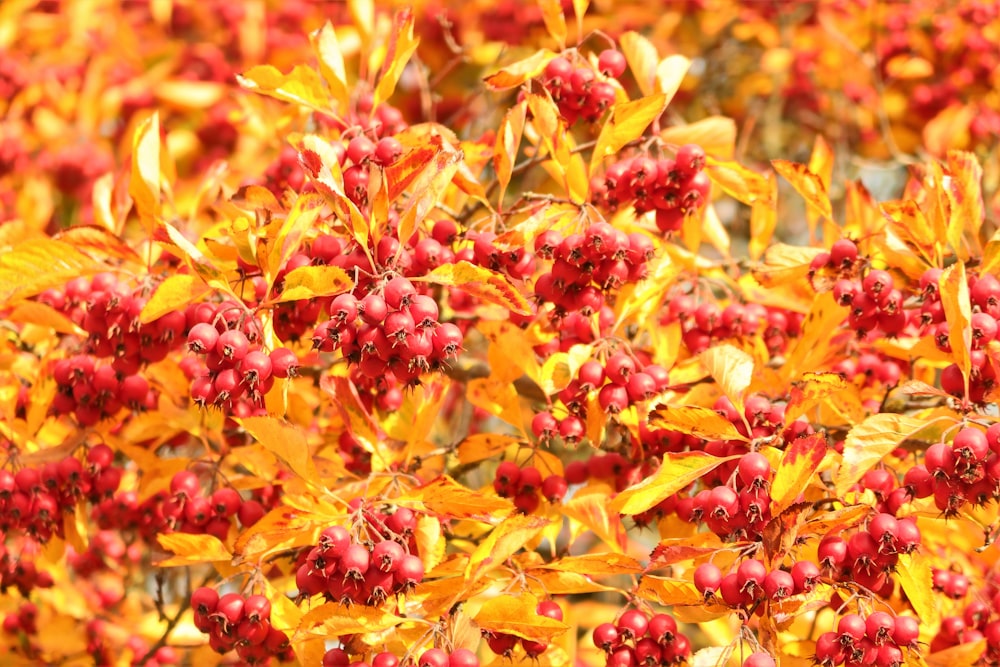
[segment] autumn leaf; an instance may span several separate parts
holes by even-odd
[[[253,438],[287,464],[294,473],[304,480],[313,484],[319,485],[320,481],[305,434],[301,429],[289,423],[270,416],[258,416],[236,420]]]
[[[808,206],[820,215],[829,220],[833,220],[833,208],[830,204],[830,198],[820,177],[810,171],[806,165],[786,160],[771,160],[771,165],[775,171],[782,175],[803,198]]]
[[[730,344],[721,344],[713,347],[703,352],[700,358],[701,363],[715,380],[724,393],[738,410],[742,411],[745,394],[753,379],[754,373],[754,361],[750,355]]]
[[[565,623],[549,617],[537,614],[536,609],[539,600],[527,592],[516,595],[502,595],[487,600],[474,617],[477,624],[485,631],[513,635],[527,640],[549,643],[569,629]]]
[[[144,324],[151,322],[171,312],[182,309],[190,303],[200,298],[209,291],[209,287],[196,275],[186,274],[175,274],[166,278],[156,289],[141,311],[139,319]]]
[[[344,109],[348,106],[350,99],[350,93],[344,61],[336,30],[329,21],[311,35],[314,49],[318,57],[320,72],[332,95],[338,101],[340,109]]]
[[[75,277],[97,274],[104,269],[104,265],[64,241],[40,238],[26,241],[0,254],[0,304],[5,305],[16,299],[26,298],[40,293],[47,289],[64,285]]]
[[[936,625],[940,620],[940,611],[933,585],[932,569],[928,557],[918,552],[908,554],[900,554],[897,566],[897,574],[901,586],[912,606],[923,623]]]
[[[847,380],[838,373],[828,372],[804,372],[801,377],[791,383],[790,396],[785,412],[785,422],[789,424],[832,395],[844,390],[848,387]]]
[[[459,443],[456,452],[459,461],[463,464],[470,464],[490,458],[502,452],[512,445],[521,442],[520,438],[499,433],[477,433],[469,436]]]
[[[965,381],[965,395],[968,395],[971,361],[970,351],[972,341],[971,318],[971,304],[964,263],[957,263],[945,269],[939,280],[940,298],[949,328],[949,340],[952,353]]]
[[[710,440],[718,439],[729,440],[743,440],[747,438],[739,432],[733,423],[714,410],[699,406],[675,405],[659,405],[650,414],[649,425],[654,428],[661,428],[668,429]]]
[[[320,112],[329,113],[332,109],[321,78],[315,70],[303,65],[297,65],[287,75],[271,65],[260,65],[251,68],[242,74],[237,74],[236,79],[244,88],[288,102],[305,106]]]
[[[935,422],[916,417],[891,413],[874,414],[851,429],[845,439],[843,454],[843,464],[836,470],[834,483],[837,493],[842,495],[867,472],[904,441]]]
[[[683,489],[732,457],[720,458],[697,452],[687,452],[676,454],[664,454],[663,461],[658,470],[638,483],[619,493],[610,504],[612,509],[626,515],[638,514],[652,508],[668,497]]]
[[[315,607],[303,615],[293,637],[300,637],[304,634],[327,636],[341,636],[349,634],[374,632],[394,628],[407,620],[378,608],[359,605],[345,606],[336,601]]]
[[[386,61],[383,65],[381,76],[374,92],[373,107],[377,107],[381,103],[387,100],[393,93],[406,65],[417,48],[420,40],[413,35],[414,20],[411,8],[406,8],[396,13],[394,20],[393,33],[389,43]]]
[[[667,604],[673,606],[684,606],[703,605],[706,597],[697,589],[692,581],[688,580],[658,577],[651,575],[644,575],[641,580],[637,594],[641,597],[662,604]]]
[[[465,292],[482,300],[502,306],[514,312],[523,314],[530,312],[530,308],[524,296],[501,274],[463,260],[454,263],[440,266],[418,279],[437,284],[459,287]]]
[[[465,569],[465,578],[467,582],[474,582],[486,573],[499,567],[515,553],[524,547],[549,524],[550,520],[541,516],[516,514],[506,519],[492,530],[486,538],[479,543],[473,552]]]
[[[655,45],[638,32],[630,31],[620,35],[619,44],[642,94],[646,96],[652,95],[655,91],[657,75],[657,68],[659,64],[659,56]]]
[[[158,113],[154,112],[136,128],[132,144],[131,178],[129,184],[129,194],[132,198],[141,220],[150,233],[160,218],[161,196],[160,134]]]
[[[702,147],[706,154],[711,155],[721,160],[732,160],[735,149],[736,135],[736,124],[732,119],[722,116],[711,116],[686,125],[680,125],[667,128],[661,131],[659,136],[666,143],[679,146],[690,143],[696,144]]]
[[[592,176],[605,157],[616,154],[627,144],[641,137],[650,123],[660,116],[669,104],[669,97],[663,93],[657,93],[640,99],[614,105],[613,114],[603,126],[597,140],[597,144],[592,154],[589,172]]]
[[[624,554],[608,553],[577,556],[565,556],[552,563],[541,566],[545,569],[570,572],[577,572],[592,577],[612,576],[626,574],[637,574],[643,571],[642,565],[634,558]]]
[[[514,509],[513,503],[508,499],[489,495],[469,489],[459,484],[449,477],[444,476],[408,493],[393,499],[397,505],[426,509],[444,518],[455,519],[473,519],[489,521],[499,517],[509,515]]]
[[[284,277],[281,294],[275,301],[280,302],[306,300],[318,297],[329,296],[341,293],[353,288],[354,283],[343,269],[335,266],[301,266],[292,270]]]
[[[973,249],[980,250],[980,230],[985,220],[985,211],[982,188],[983,169],[973,153],[961,151],[948,151],[947,156],[948,169],[951,177],[950,185],[957,201],[951,212],[948,235],[953,247],[963,260],[969,253],[963,246],[963,242],[971,244]]]
[[[792,441],[786,448],[778,465],[770,490],[772,500],[771,511],[772,515],[778,515],[795,502],[798,497],[815,479],[814,474],[829,450],[825,437],[821,434],[813,434]]]
[[[542,73],[550,61],[558,55],[547,49],[540,49],[527,58],[506,66],[496,72],[485,77],[484,81],[488,88],[497,91],[506,90],[520,86],[525,82],[536,77]]]
[[[162,548],[173,553],[172,557],[156,562],[157,567],[172,567],[185,566],[202,563],[222,561],[228,562],[232,560],[232,555],[226,546],[214,535],[204,534],[171,533],[158,535],[157,540]]]
[[[539,7],[541,8],[543,20],[550,36],[555,40],[562,51],[565,47],[567,32],[567,27],[563,11],[562,3],[557,0],[538,0]]]

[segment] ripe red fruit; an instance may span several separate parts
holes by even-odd
[[[712,595],[719,590],[723,577],[719,568],[715,565],[711,563],[703,563],[696,568],[694,575],[694,583],[697,589],[706,597]]]
[[[346,156],[356,165],[360,164],[368,160],[374,153],[376,146],[372,141],[363,135],[352,138],[347,147]]]
[[[648,617],[641,611],[633,609],[625,612],[619,619],[616,625],[617,629],[621,636],[628,638],[633,638],[637,639],[645,635],[648,628]]]
[[[479,667],[479,662],[478,658],[474,652],[466,648],[457,648],[452,651],[449,657],[448,667]],[[396,667],[393,665],[386,665],[380,667]]]
[[[264,595],[249,595],[244,602],[244,613],[246,620],[256,623],[269,620],[271,611],[271,603]]]
[[[272,373],[275,377],[284,378],[295,377],[298,373],[299,364],[297,356],[291,349],[281,347],[274,350],[269,354],[272,366]]]
[[[891,639],[895,629],[895,621],[893,616],[885,612],[878,611],[871,614],[865,619],[866,623],[866,636],[877,645],[881,646]]]
[[[189,332],[187,339],[187,345],[189,350],[198,353],[206,353],[215,349],[219,338],[219,334],[215,326],[209,323],[198,323],[193,326]]]
[[[443,649],[437,648],[431,648],[422,653],[417,663],[418,667],[449,667],[449,656]]]
[[[370,564],[370,554],[367,548],[360,544],[351,544],[344,552],[338,562],[338,571],[347,579],[351,579],[362,580]]]
[[[741,482],[744,486],[758,488],[766,488],[769,483],[771,472],[771,466],[769,461],[764,455],[757,452],[751,452],[742,456],[738,464],[738,475]]]
[[[741,592],[748,593],[755,597],[761,589],[767,576],[767,567],[761,562],[755,558],[751,558],[742,562],[736,569],[736,582],[739,586]]]
[[[775,667],[776,664],[774,659],[770,654],[762,652],[756,652],[749,655],[743,662],[743,667]]]
[[[795,593],[799,593],[811,591],[815,586],[818,581],[821,574],[817,565],[811,561],[798,561],[791,567],[791,573],[794,583],[795,589]]]
[[[204,615],[209,615],[215,612],[220,598],[216,590],[208,587],[200,587],[193,592],[191,596],[191,607],[198,613]]]
[[[536,607],[536,613],[540,615],[560,621],[563,621],[563,613],[559,604],[551,600],[541,600]]]
[[[774,570],[769,572],[764,580],[763,585],[764,594],[771,600],[776,601],[780,600],[794,593],[795,586],[793,577],[790,573],[783,570]]]
[[[952,443],[952,448],[956,459],[961,460],[965,460],[980,461],[984,460],[989,452],[989,443],[985,432],[975,427],[968,427],[960,430],[956,434]]]
[[[403,150],[402,144],[394,138],[390,137],[385,137],[379,141],[374,150],[374,161],[381,166],[386,166],[394,163],[401,157]]]
[[[562,500],[568,489],[568,484],[566,479],[560,475],[551,475],[542,482],[541,493],[549,502],[557,502]]]
[[[245,600],[239,593],[228,593],[221,596],[216,607],[213,617],[219,621],[224,631],[231,626],[238,626],[244,617],[244,608]]]
[[[372,561],[379,570],[383,572],[394,572],[399,566],[400,562],[406,554],[403,548],[399,543],[389,540],[385,540],[374,545],[372,553]]]
[[[422,582],[425,570],[422,560],[417,556],[413,554],[408,554],[401,560],[398,568],[394,573],[395,580],[401,589],[408,590]]]
[[[171,480],[170,487],[171,494],[179,497],[188,498],[192,498],[198,495],[201,491],[200,482],[197,475],[193,471],[184,470],[176,473]]]
[[[660,645],[665,646],[673,642],[677,634],[678,627],[676,621],[671,615],[662,613],[653,615],[649,620],[647,631],[648,635],[654,641]]]
[[[214,351],[226,361],[234,363],[238,362],[244,358],[249,350],[250,344],[246,336],[243,332],[236,330],[229,330],[219,335]]]
[[[675,159],[676,169],[682,180],[691,177],[700,172],[704,167],[706,158],[705,153],[701,146],[694,144],[686,144],[679,147]]]
[[[836,268],[849,268],[857,260],[858,254],[858,247],[854,242],[848,239],[841,239],[833,243],[829,251],[831,264]]]
[[[618,643],[619,637],[619,630],[613,623],[602,623],[595,628],[593,632],[593,641],[596,646],[608,652]]]
[[[864,618],[857,614],[849,614],[842,617],[838,623],[837,631],[843,641],[849,641],[855,643],[859,642],[866,636],[867,628],[866,623]]]
[[[334,648],[327,650],[323,657],[322,667],[348,667],[351,663],[349,654],[343,648]]]
[[[598,69],[605,75],[614,78],[618,78],[624,73],[627,63],[625,56],[620,52],[614,49],[606,49],[599,54],[598,61]]]

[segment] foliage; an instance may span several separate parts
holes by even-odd
[[[658,13],[642,2],[473,2],[458,12],[432,2],[396,7],[368,3],[168,2],[9,2],[0,7],[0,313],[0,532],[0,605],[4,664],[116,665],[267,664],[474,667],[480,664],[638,665],[992,665],[1000,661],[1000,587],[996,567],[1000,473],[1000,242],[997,238],[1000,14],[991,3],[963,0],[944,13],[933,3],[671,1]],[[856,177],[874,162],[906,174],[896,198],[878,198]]]

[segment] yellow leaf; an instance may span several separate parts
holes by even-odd
[[[50,328],[57,332],[70,335],[87,336],[85,332],[64,314],[45,304],[37,301],[23,301],[13,308],[5,317],[9,322],[20,323],[27,323]]]
[[[887,79],[916,79],[928,77],[934,74],[934,69],[933,64],[921,57],[902,54],[891,58],[885,65]]]
[[[496,91],[505,90],[517,87],[541,74],[551,60],[558,55],[547,48],[534,52],[530,57],[507,66],[492,74],[485,77],[484,81],[488,88]]]
[[[190,274],[176,274],[168,277],[158,286],[140,313],[140,321],[144,324],[151,322],[173,311],[181,309],[188,304],[198,299],[209,291],[208,287],[198,276]]]
[[[412,183],[412,194],[406,208],[400,216],[398,231],[400,238],[408,238],[420,223],[425,220],[441,201],[445,192],[462,165],[463,153],[453,148],[442,140],[441,146]]]
[[[320,71],[331,93],[338,103],[341,110],[346,109],[350,100],[350,91],[348,87],[345,65],[336,32],[329,20],[323,27],[311,35],[314,49],[317,55]]]
[[[793,187],[805,200],[808,206],[822,217],[832,220],[833,216],[831,203],[822,180],[805,165],[784,160],[772,160],[771,164],[778,173],[791,183]]]
[[[888,228],[900,240],[907,245],[909,250],[918,253],[928,264],[937,265],[940,254],[936,251],[939,241],[927,218],[917,204],[910,200],[887,202],[880,204],[879,209],[888,223]]]
[[[549,33],[558,44],[560,51],[564,49],[567,33],[567,27],[562,8],[562,3],[558,0],[538,0],[539,7],[541,8],[543,21]]]
[[[492,521],[497,517],[509,515],[514,509],[513,503],[508,499],[489,495],[466,488],[447,476],[443,476],[417,489],[393,499],[394,503],[401,506],[413,506],[426,509],[444,518],[457,519],[473,519],[483,521]]]
[[[806,437],[794,439],[785,449],[771,485],[772,514],[776,516],[792,505],[798,497],[814,479],[813,474],[825,457],[829,448],[824,436],[820,434],[813,434]]]
[[[236,74],[236,80],[245,88],[284,101],[304,106],[328,114],[332,109],[322,81],[316,71],[304,65],[297,65],[287,75],[271,65],[258,65],[241,74]]]
[[[722,116],[711,116],[690,124],[676,126],[665,129],[660,132],[660,137],[664,142],[678,146],[689,143],[700,145],[706,153],[721,160],[732,160],[735,149],[736,135],[736,125],[733,119]]]
[[[393,34],[390,40],[386,61],[382,69],[381,77],[374,93],[373,108],[391,97],[407,63],[419,44],[419,39],[413,36],[414,21],[411,8],[407,8],[398,12],[394,18]]]
[[[459,443],[456,453],[460,463],[465,464],[473,463],[490,458],[506,450],[509,446],[521,442],[519,438],[499,433],[478,433],[469,436]]]
[[[804,372],[800,378],[791,383],[790,398],[785,411],[785,423],[790,423],[799,417],[831,395],[839,392],[847,388],[847,381],[839,373],[825,372],[818,373],[812,372]]]
[[[731,458],[720,458],[697,452],[686,452],[678,454],[664,454],[663,461],[659,469],[647,478],[618,494],[610,504],[612,509],[622,514],[629,515],[638,514],[650,509],[668,497],[679,491]]]
[[[719,160],[711,156],[707,156],[705,169],[714,184],[718,185],[723,191],[744,204],[751,205],[760,200],[771,202],[771,189],[768,183],[770,179],[747,168],[734,161]]]
[[[767,196],[754,201],[751,207],[749,252],[751,259],[758,260],[768,248],[771,242],[777,226],[777,179],[768,179],[767,188]]]
[[[550,570],[573,572],[592,577],[611,576],[626,574],[637,574],[643,571],[643,566],[634,558],[625,554],[613,553],[602,553],[577,556],[566,556],[540,567]]]
[[[335,266],[302,266],[294,269],[287,274],[284,279],[280,296],[276,301],[281,302],[304,300],[337,294],[354,288],[353,282],[344,270]]]
[[[910,554],[900,554],[897,566],[897,576],[902,588],[921,621],[929,626],[936,626],[940,619],[940,611],[933,585],[932,569],[928,557],[920,553],[915,552]]]
[[[617,154],[625,145],[641,137],[650,123],[659,117],[667,107],[669,100],[665,93],[657,93],[637,100],[615,105],[612,116],[603,126],[591,159],[590,173],[593,174],[606,156]]]
[[[705,604],[705,597],[703,593],[699,592],[692,581],[688,580],[664,578],[646,574],[642,578],[637,594],[641,597],[662,604],[673,606],[689,606]]]
[[[964,263],[959,262],[945,269],[939,280],[940,297],[949,329],[949,340],[955,362],[962,371],[965,382],[965,395],[968,395],[968,387],[971,364],[970,350],[972,341],[971,322],[971,304]]]
[[[541,516],[516,514],[506,519],[490,532],[488,536],[479,543],[471,555],[465,570],[465,581],[471,583],[476,581],[484,574],[499,567],[511,556],[524,547],[550,523],[549,519]]]
[[[764,287],[772,287],[777,285],[792,284],[797,281],[808,276],[810,264],[814,257],[823,251],[819,248],[793,246],[779,243],[767,248],[763,264],[757,264],[752,269],[752,276]]]
[[[521,102],[507,111],[497,132],[493,155],[493,164],[500,187],[498,199],[498,207],[502,209],[503,200],[510,181],[514,164],[522,138],[526,117],[527,106],[526,102]]]
[[[33,296],[53,287],[61,287],[74,278],[94,274],[107,269],[104,265],[96,261],[69,243],[52,239],[42,238],[28,240],[0,253],[0,305],[5,305],[15,299],[21,299]]]
[[[455,263],[439,266],[420,279],[437,284],[459,287],[465,292],[484,301],[502,306],[517,313],[526,314],[531,310],[524,296],[501,274],[463,260]]]
[[[843,454],[844,461],[835,474],[835,487],[838,494],[842,494],[902,442],[938,420],[930,421],[900,414],[888,413],[874,414],[851,429],[845,440]]]
[[[665,106],[670,103],[680,86],[691,65],[690,59],[681,55],[672,55],[665,58],[658,63],[656,70],[656,81],[658,91],[665,95]]]
[[[327,636],[340,636],[348,634],[365,634],[389,629],[404,623],[406,619],[384,611],[382,609],[360,605],[344,606],[334,601],[314,608],[302,616],[297,629],[294,634],[294,638],[299,638],[303,635],[309,634]]]
[[[568,630],[568,625],[555,619],[537,614],[536,609],[538,602],[537,598],[527,592],[516,595],[504,595],[495,597],[486,601],[475,616],[475,620],[482,629],[490,632],[514,635],[528,640],[549,643]]]
[[[818,368],[830,349],[831,332],[836,330],[846,317],[845,309],[836,304],[831,291],[817,295],[802,325],[800,336],[793,340],[787,354],[787,362],[782,371],[785,377],[791,378],[808,369]]]
[[[254,439],[288,465],[291,471],[309,483],[319,485],[320,481],[304,431],[291,424],[270,416],[250,417],[236,420]]]
[[[952,179],[951,187],[956,199],[956,206],[952,209],[949,224],[949,237],[964,238],[977,249],[980,247],[979,235],[985,216],[982,188],[983,169],[973,152],[949,151],[947,155],[948,168]],[[965,258],[969,254],[962,248],[954,248],[960,257]]]
[[[182,79],[172,79],[158,82],[151,90],[159,101],[172,107],[185,110],[206,109],[218,103],[228,89],[224,84],[212,81],[197,81]]]
[[[657,75],[657,68],[659,64],[659,56],[656,48],[651,41],[637,32],[630,31],[623,34],[619,39],[619,43],[641,92],[645,96],[652,95],[655,91]]]
[[[754,362],[752,357],[741,349],[729,344],[721,344],[713,347],[703,353],[700,358],[701,363],[712,376],[723,392],[732,402],[737,409],[742,411],[744,396],[753,379],[754,373]]]
[[[708,440],[720,439],[725,440],[746,440],[745,436],[739,433],[734,424],[714,410],[705,407],[684,405],[659,405],[651,412],[649,422],[650,427],[657,428],[669,429],[696,436]]]
[[[224,544],[215,536],[206,534],[171,533],[158,535],[157,540],[162,548],[175,554],[174,556],[156,563],[157,567],[168,567],[185,566],[199,563],[218,562],[228,562],[232,561],[232,555]]]
[[[160,135],[158,113],[155,112],[137,127],[133,136],[132,149],[131,179],[129,185],[129,194],[134,201],[141,220],[148,230],[152,230],[160,216],[161,171],[160,166]]]

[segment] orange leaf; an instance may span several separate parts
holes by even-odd
[[[948,151],[947,162],[952,181],[951,186],[957,204],[953,209],[949,226],[956,229],[949,233],[949,237],[965,238],[977,248],[979,247],[979,233],[985,218],[985,212],[982,191],[983,170],[974,153],[958,151]],[[961,256],[965,254],[961,248],[954,248]]]
[[[148,230],[152,231],[160,216],[161,171],[160,166],[160,135],[158,113],[155,112],[137,127],[133,136],[131,174],[129,186],[129,194],[133,199],[141,220]]]
[[[656,48],[651,41],[637,32],[630,31],[623,34],[619,39],[619,43],[641,92],[645,96],[652,95],[655,91],[657,72],[657,67],[659,63],[659,56]]]
[[[784,284],[790,284],[808,276],[810,264],[814,257],[823,250],[819,248],[793,246],[779,243],[768,248],[764,258],[764,262],[753,267],[752,272],[753,277],[764,287],[771,287]]]
[[[489,88],[496,91],[505,90],[517,87],[541,74],[551,60],[555,58],[557,54],[547,49],[543,49],[536,52],[527,58],[507,66],[492,74],[485,77],[484,81]]]
[[[987,639],[980,639],[974,641],[957,645],[931,654],[926,656],[926,667],[972,667],[981,663],[981,659],[987,648]],[[924,665],[917,666],[924,667]]]
[[[336,602],[330,602],[312,609],[302,617],[294,634],[296,639],[306,634],[329,636],[341,636],[347,634],[362,634],[387,630],[405,622],[406,619],[376,608],[359,605],[344,606]]]
[[[574,572],[593,577],[610,576],[625,574],[636,574],[643,571],[642,565],[635,559],[625,554],[609,553],[589,554],[581,556],[566,556],[542,567],[551,570]]]
[[[944,270],[939,280],[940,297],[949,329],[949,340],[953,356],[965,379],[965,394],[968,395],[968,386],[971,367],[971,357],[970,352],[972,339],[971,322],[971,303],[964,263],[959,262]]]
[[[407,63],[419,44],[419,39],[413,36],[414,20],[411,8],[405,8],[397,13],[394,19],[394,26],[380,80],[374,93],[373,108],[391,97]]]
[[[332,24],[328,21],[322,28],[311,35],[314,49],[318,59],[320,72],[335,99],[339,102],[341,109],[345,109],[349,103],[350,97],[345,66],[336,32]]]
[[[706,596],[697,590],[693,582],[689,580],[664,578],[651,575],[644,575],[637,592],[639,596],[652,601],[672,606],[683,606],[704,605]]]
[[[736,138],[736,124],[731,118],[720,116],[711,116],[687,125],[676,126],[665,129],[660,132],[660,138],[667,143],[679,146],[688,143],[693,143],[701,146],[706,153],[721,160],[731,160],[734,154]]]
[[[761,200],[772,203],[771,188],[768,183],[770,179],[733,161],[720,160],[708,155],[705,169],[712,181],[733,198],[747,205],[752,205],[756,202]]]
[[[731,422],[712,409],[700,406],[674,405],[659,405],[650,414],[649,425],[654,428],[665,428],[696,436],[705,439],[742,440],[746,439]]]
[[[459,484],[449,477],[444,476],[421,487],[394,499],[394,503],[403,506],[411,506],[422,507],[444,518],[457,519],[473,519],[483,521],[491,521],[498,517],[509,515],[513,509],[513,503],[508,499],[471,490]]]
[[[0,253],[0,307],[16,298],[21,299],[36,295],[49,288],[63,286],[73,278],[94,274],[106,269],[104,265],[96,261],[69,243],[52,239],[42,238],[28,240]]]
[[[491,531],[489,535],[476,546],[465,569],[465,581],[471,583],[477,581],[482,575],[499,567],[509,558],[523,548],[551,522],[547,517],[516,514],[506,519]]]
[[[237,420],[243,428],[263,446],[287,464],[293,473],[308,482],[319,486],[320,481],[304,431],[289,423],[270,416],[260,416],[258,417],[249,417]]]
[[[825,372],[819,373],[807,372],[791,383],[790,398],[785,411],[785,423],[790,423],[799,417],[831,395],[839,392],[847,388],[847,382],[839,373]]]
[[[780,175],[784,177],[805,200],[808,206],[818,214],[829,220],[833,219],[832,207],[825,187],[820,177],[810,171],[806,165],[795,163],[785,160],[772,160],[771,164]]]
[[[500,186],[498,201],[498,207],[502,208],[503,201],[507,187],[510,181],[514,164],[522,138],[526,117],[527,106],[526,102],[521,102],[507,111],[498,129],[492,158],[494,167]]]
[[[305,106],[323,113],[329,113],[332,109],[322,80],[316,71],[304,65],[297,65],[287,75],[271,65],[260,65],[251,68],[242,74],[236,74],[236,80],[245,88],[284,101]]]
[[[788,445],[779,464],[771,485],[772,514],[777,515],[793,504],[799,496],[814,479],[813,474],[823,460],[829,448],[824,436],[820,434],[813,434],[803,438],[797,438]]]
[[[424,276],[420,280],[442,285],[455,286],[475,297],[501,306],[515,312],[524,314],[530,312],[530,308],[524,296],[501,274],[463,260],[455,263],[439,266]]]
[[[668,497],[681,490],[718,466],[735,457],[721,458],[708,455],[699,452],[687,452],[676,454],[664,454],[663,461],[659,469],[647,478],[618,494],[610,504],[611,509],[626,515],[638,514],[650,509]]]
[[[539,641],[549,643],[568,630],[568,626],[562,622],[535,612],[539,600],[529,593],[521,593],[517,595],[503,595],[492,598],[486,601],[475,616],[475,620],[482,629],[487,631],[512,635],[532,641]]]
[[[456,454],[462,464],[473,463],[490,458],[504,451],[511,445],[521,442],[520,438],[499,433],[477,433],[469,436],[459,443]]]
[[[567,33],[567,27],[562,7],[562,3],[558,0],[538,0],[539,7],[541,8],[543,21],[550,35],[557,43],[560,50],[564,49]]]

